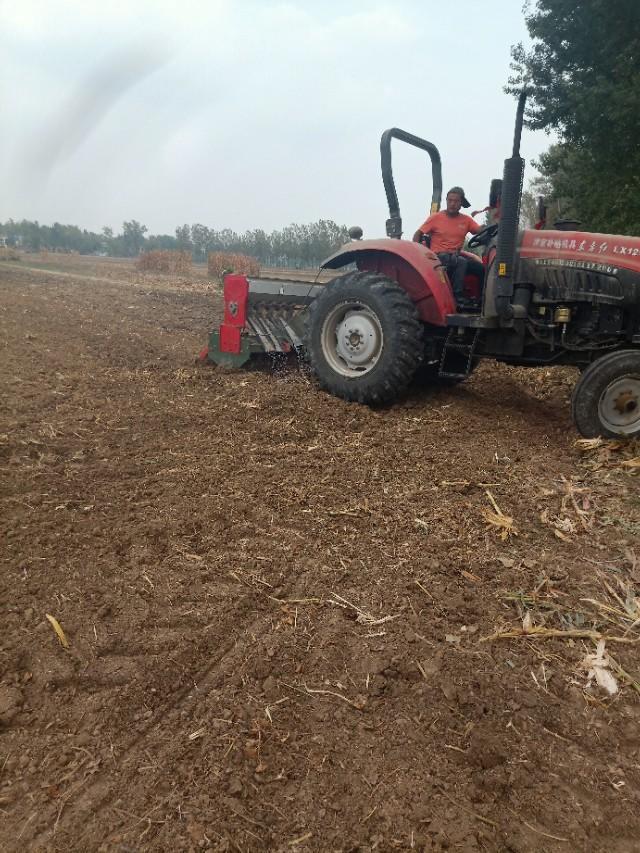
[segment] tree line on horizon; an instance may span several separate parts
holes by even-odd
[[[72,225],[64,225],[57,222],[50,226],[24,220],[18,222],[10,219],[0,225],[0,236],[7,245],[29,251],[76,252],[80,254],[120,257],[138,257],[142,252],[157,250],[176,250],[190,253],[195,262],[205,262],[210,252],[223,252],[247,255],[256,259],[264,266],[316,266],[349,239],[347,227],[325,219],[309,224],[293,224],[268,233],[261,229],[248,230],[241,234],[229,229],[215,230],[201,224],[183,225],[176,228],[174,234],[150,235],[146,226],[135,220],[123,222],[122,231],[116,235],[111,227],[104,227],[100,234]]]

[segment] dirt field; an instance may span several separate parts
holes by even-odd
[[[0,849],[8,851],[390,851],[593,851],[627,853],[640,849],[640,596],[640,449],[636,446],[578,447],[569,416],[572,371],[517,370],[486,364],[463,387],[434,391],[415,390],[394,407],[376,410],[340,402],[318,391],[301,371],[233,373],[195,366],[194,360],[221,309],[220,293],[204,278],[176,279],[137,275],[129,262],[44,258],[38,271],[0,263],[1,398]],[[613,674],[618,690],[610,696],[587,672],[600,635],[606,636],[605,665],[591,667],[601,679]],[[70,647],[63,648],[46,613],[58,620]]]

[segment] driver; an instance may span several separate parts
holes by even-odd
[[[431,235],[430,249],[436,253],[446,269],[452,284],[455,301],[459,301],[463,298],[464,279],[469,261],[460,252],[468,233],[477,234],[483,228],[469,216],[460,212],[461,207],[471,207],[462,188],[456,185],[450,189],[446,197],[446,209],[431,215],[414,234],[413,241],[420,243],[424,235]]]

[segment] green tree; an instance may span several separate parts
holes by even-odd
[[[113,251],[114,236],[113,229],[109,226],[104,226],[102,229],[100,251],[112,255]]]
[[[145,248],[147,251],[158,250],[176,250],[178,246],[176,237],[172,235],[151,235],[146,239]]]
[[[182,251],[191,251],[193,247],[191,240],[191,230],[189,225],[185,224],[177,227],[176,226],[175,233],[177,244],[177,248]]]
[[[134,257],[139,255],[145,243],[145,234],[148,230],[146,226],[134,220],[127,222],[123,222],[123,229],[122,238],[123,254],[127,257]]]
[[[525,85],[529,91],[527,122],[532,129],[556,130],[561,140],[542,157],[538,166],[544,179],[551,183],[555,200],[564,200],[566,213],[583,221],[584,228],[624,233],[640,233],[640,39],[640,3],[636,0],[537,0],[535,7],[525,17],[533,43],[528,51],[520,44],[512,48],[512,73],[506,90],[516,94]]]
[[[211,240],[211,230],[202,224],[195,224],[191,226],[190,237],[191,243],[193,247],[193,254],[194,260],[199,261],[206,260],[208,248]]]

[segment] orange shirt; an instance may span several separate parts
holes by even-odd
[[[418,229],[425,234],[431,234],[431,249],[435,254],[445,252],[449,253],[458,251],[462,248],[467,233],[477,234],[482,227],[469,216],[461,213],[451,217],[444,210],[431,215]]]

